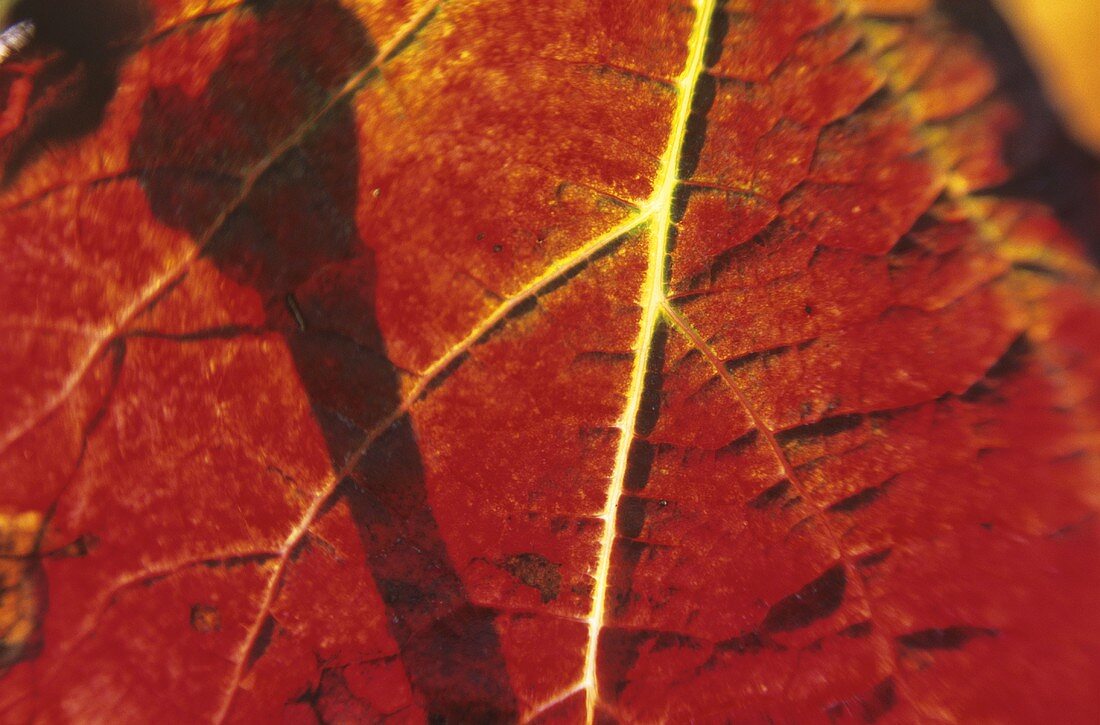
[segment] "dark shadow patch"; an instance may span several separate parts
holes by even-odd
[[[1032,346],[1025,333],[1021,334],[1013,341],[1005,351],[986,372],[986,374],[963,393],[961,399],[968,402],[977,402],[995,397],[1000,382],[1011,377],[1024,369],[1032,352]]]
[[[107,106],[116,93],[122,64],[136,49],[138,40],[149,24],[150,13],[141,0],[24,0],[13,7],[12,20],[30,19],[35,25],[35,35],[28,52],[43,59],[45,64],[35,77],[24,121],[18,129],[0,142],[0,156],[4,164],[3,184],[10,184],[23,168],[51,146],[77,139],[95,130],[101,124]]]
[[[678,170],[678,178],[683,180],[692,179],[698,167],[706,141],[708,125],[708,115],[716,99],[718,85],[717,78],[704,71],[697,80],[691,103],[691,109],[687,121]]]
[[[632,352],[611,352],[600,350],[589,350],[576,353],[573,358],[573,362],[591,362],[599,364],[611,364],[617,367],[621,364],[633,362],[634,356]]]
[[[211,569],[225,569],[229,570],[239,568],[245,566],[253,566],[260,565],[278,557],[274,554],[262,553],[264,554],[249,554],[227,557],[220,557],[202,561],[201,565]]]
[[[739,655],[751,655],[763,650],[769,646],[767,644],[758,632],[750,632],[750,633],[720,641],[715,644],[715,649],[716,653],[731,653]]]
[[[635,439],[631,443],[628,453],[627,466],[624,476],[624,490],[630,492],[637,492],[643,490],[648,484],[657,450],[654,446],[647,441],[640,439]]]
[[[250,648],[245,661],[244,672],[248,672],[254,665],[265,653],[273,640],[276,629],[276,620],[269,612],[265,617],[257,635]]]
[[[749,365],[759,363],[767,367],[771,361],[791,350],[791,346],[785,345],[767,350],[749,353],[737,358],[725,361],[723,364],[727,371],[732,374],[737,372],[740,369]]]
[[[620,499],[616,515],[616,529],[619,536],[630,538],[635,538],[639,537],[643,529],[646,518],[647,500],[634,496],[624,496]]]
[[[803,425],[776,433],[776,438],[779,443],[785,444],[830,437],[856,429],[862,424],[865,417],[861,414],[847,414],[826,418],[814,423]]]
[[[853,513],[869,506],[883,496],[891,485],[894,479],[890,479],[879,485],[866,488],[831,505],[825,510],[830,513]]]
[[[372,248],[359,235],[356,215],[359,193],[358,123],[348,99],[331,102],[352,76],[376,59],[376,48],[359,21],[335,0],[269,0],[251,5],[255,15],[230,28],[223,62],[197,98],[174,86],[153,89],[146,98],[141,125],[131,146],[131,166],[142,169],[206,169],[225,173],[190,177],[154,171],[142,177],[151,209],[162,222],[187,231],[195,240],[208,240],[202,254],[230,279],[255,290],[265,305],[268,329],[284,336],[318,425],[325,436],[333,469],[345,470],[360,452],[365,432],[377,428],[402,402],[398,371],[390,361],[375,313],[376,270]],[[448,554],[427,494],[419,449],[409,417],[402,416],[382,431],[325,505],[326,511],[342,499],[359,534],[367,569],[359,575],[375,582],[385,608],[385,618],[416,698],[432,721],[511,720],[517,708],[494,624],[495,612],[472,604]],[[242,193],[238,179],[252,168],[264,169],[242,202],[223,219],[223,204]],[[267,164],[271,150],[301,131],[301,143]],[[460,355],[435,383],[464,361]],[[297,312],[286,303],[292,294]]]
[[[749,501],[749,506],[757,510],[768,508],[783,501],[791,490],[792,486],[791,481],[784,479],[769,487]]]
[[[842,605],[847,583],[847,576],[843,566],[837,564],[795,593],[772,605],[762,624],[762,630],[769,633],[791,631],[805,627],[816,621],[832,614]]]
[[[542,603],[547,603],[557,598],[561,584],[560,566],[555,564],[545,557],[536,553],[528,552],[510,556],[502,562],[501,566],[522,583],[539,591]]]
[[[549,282],[537,292],[538,296],[542,297],[553,293],[562,288],[590,266],[615,254],[629,238],[637,234],[637,230],[631,230],[616,238],[586,258],[578,261],[575,265],[559,275],[553,280]]]
[[[704,288],[715,288],[722,276],[736,267],[740,267],[765,248],[774,243],[777,238],[781,239],[786,232],[787,223],[781,215],[770,221],[767,226],[748,241],[728,249],[713,257],[705,269],[690,278],[687,289]]]
[[[892,553],[892,547],[887,548],[864,555],[858,558],[856,562],[857,566],[861,568],[870,568],[886,561]]]
[[[1005,352],[986,373],[986,378],[997,379],[1004,379],[1023,369],[1025,359],[1032,353],[1032,345],[1025,334],[1020,334],[1010,345]]]
[[[849,626],[841,630],[838,634],[841,636],[853,639],[861,639],[869,636],[873,631],[874,627],[872,621],[862,621]]]
[[[759,430],[752,428],[737,437],[717,450],[716,455],[736,457],[744,455],[752,446],[756,445],[759,435]]]
[[[685,131],[678,172],[678,179],[688,179],[692,178],[698,166],[702,151],[706,141],[708,122],[707,117],[715,101],[718,82],[716,78],[708,72],[719,60],[722,52],[724,40],[729,30],[729,19],[725,11],[725,2],[719,2],[715,8],[710,20],[703,58],[703,71],[697,80]]]
[[[431,378],[425,386],[419,397],[421,400],[427,397],[441,386],[461,368],[470,357],[469,351],[464,351],[455,357],[449,362],[435,375]]]
[[[515,705],[495,628],[495,612],[472,604],[451,562],[427,498],[419,454],[409,418],[403,417],[373,444],[358,463],[351,477],[342,483],[338,495],[345,500],[358,527],[372,575],[386,605],[391,633],[402,646],[401,658],[431,717],[463,721],[468,718],[506,719],[514,714]],[[533,574],[536,567],[528,566],[525,573]]]
[[[847,700],[833,703],[826,707],[825,711],[831,722],[836,722],[853,717],[857,717],[865,723],[873,723],[879,720],[895,707],[897,700],[896,686],[892,677],[887,677],[874,686],[869,692]]]
[[[1056,540],[1071,539],[1085,533],[1086,530],[1093,528],[1097,518],[1096,512],[1092,512],[1078,520],[1062,526],[1045,535],[1045,539]]]
[[[227,340],[245,337],[260,337],[269,333],[267,329],[233,325],[223,326],[191,331],[183,333],[174,333],[138,328],[134,328],[127,332],[124,339],[136,339],[165,340],[182,343],[216,340]]]
[[[504,316],[501,321],[504,322],[517,320],[533,312],[538,309],[538,297],[535,295],[530,295],[513,306]]]
[[[642,558],[651,548],[648,543],[628,538],[616,537],[611,555],[612,556],[607,592],[608,608],[614,617],[620,617],[632,600],[634,574]]]
[[[788,509],[798,505],[802,500],[802,496],[796,496],[785,501],[782,505],[782,509]],[[795,525],[796,527],[809,522],[812,518],[807,518]]]
[[[706,69],[712,68],[719,62],[724,46],[724,42],[730,28],[730,18],[728,13],[726,0],[722,0],[717,3],[708,29],[708,33],[703,56],[703,64]]]
[[[664,378],[665,353],[669,332],[667,323],[660,319],[654,331],[646,363],[642,394],[634,428],[636,435],[644,438],[652,432],[659,418]]]
[[[609,690],[620,695],[629,683],[629,676],[644,646],[655,638],[655,634],[645,631],[630,630],[606,626],[601,632],[597,656],[597,673],[598,681],[605,683]]]
[[[698,190],[698,189],[687,184],[681,183],[674,189],[670,204],[670,218],[675,226],[681,222],[689,205],[690,199]],[[671,243],[669,246],[670,253],[675,250],[675,244]],[[670,231],[676,231],[677,227],[673,226]],[[682,303],[682,297],[678,298]]]
[[[667,322],[659,320],[652,339],[646,363],[641,399],[635,420],[634,433],[627,455],[627,464],[623,483],[624,491],[633,494],[643,490],[648,484],[657,451],[645,438],[654,429],[659,418],[664,380],[665,353],[669,332]],[[608,596],[612,613],[621,613],[630,599],[633,576],[643,551],[648,545],[630,539],[639,536],[644,526],[647,512],[645,500],[633,495],[627,495],[620,500],[614,525],[620,538],[616,538],[612,554],[613,564]]]
[[[958,625],[944,628],[933,628],[916,631],[896,637],[898,644],[908,649],[925,650],[953,650],[960,649],[971,640],[978,637],[996,637],[1000,633],[996,629],[963,625]]]
[[[0,633],[0,677],[11,667],[20,662],[36,658],[42,650],[42,620],[49,601],[46,577],[41,556],[37,552],[41,535],[25,530],[21,524],[6,517],[0,517],[0,609],[5,619],[4,626]],[[36,522],[40,529],[42,523]]]
[[[42,553],[42,557],[61,558],[81,558],[88,555],[100,545],[100,538],[88,532],[77,537],[71,542],[54,550]]]
[[[883,110],[892,107],[893,95],[889,87],[884,86],[874,92],[860,103],[851,113],[826,125],[826,129],[841,127],[846,124],[861,120]],[[866,43],[861,37],[848,53],[857,54],[866,48]]]

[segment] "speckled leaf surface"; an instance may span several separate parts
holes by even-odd
[[[34,45],[0,67],[0,287],[4,353],[0,357],[0,719],[9,722],[657,722],[1094,722],[1100,713],[1100,439],[1100,297],[1075,212],[1025,195],[1011,145],[1028,114],[1003,87],[981,41],[953,16],[919,2],[560,0],[255,0],[251,2],[107,1],[75,36],[71,19],[44,16]]]

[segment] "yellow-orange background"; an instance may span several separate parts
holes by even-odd
[[[1100,0],[996,0],[1019,37],[1022,44],[1039,70],[1052,99],[1062,112],[1071,131],[1094,150],[1100,151],[1100,62],[1096,61],[1097,45],[1100,40]]]

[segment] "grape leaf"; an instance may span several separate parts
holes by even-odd
[[[29,5],[39,35],[0,69],[5,349],[0,390],[0,667],[0,711],[5,721],[751,721],[1090,722],[1100,711],[1100,568],[1098,564],[1100,311],[1083,207],[1089,161],[1045,143],[1031,111],[953,9],[923,2],[798,0],[556,2],[343,0],[115,0]]]

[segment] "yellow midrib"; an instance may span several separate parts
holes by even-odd
[[[716,0],[695,0],[696,15],[688,45],[688,57],[683,71],[677,81],[678,94],[669,139],[661,160],[661,172],[651,201],[645,205],[642,218],[652,217],[654,224],[653,238],[650,244],[646,277],[641,295],[642,315],[630,383],[622,416],[618,424],[621,434],[616,453],[605,506],[598,518],[604,520],[596,571],[591,611],[587,619],[588,633],[582,684],[586,693],[587,722],[592,724],[599,695],[596,671],[598,639],[604,622],[608,580],[618,507],[622,495],[630,448],[634,437],[636,421],[644,391],[646,366],[658,320],[666,297],[664,288],[674,193],[679,180],[678,173],[696,86],[703,69],[703,60]]]

